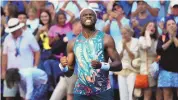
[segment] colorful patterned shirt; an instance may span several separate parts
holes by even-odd
[[[111,88],[109,79],[108,77],[109,71],[105,71],[100,69],[93,69],[91,65],[91,61],[93,60],[97,60],[101,62],[104,62],[104,42],[104,33],[100,31],[92,38],[88,39],[87,39],[81,34],[78,36],[75,42],[74,47],[74,53],[76,58],[76,62],[78,67],[78,79],[75,85],[74,92],[74,94],[89,95],[97,94],[101,92],[105,91]]]

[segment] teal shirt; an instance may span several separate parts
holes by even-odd
[[[78,69],[78,79],[75,85],[74,92],[74,94],[88,95],[97,94],[101,92],[105,91],[111,88],[109,79],[108,78],[109,71],[105,71],[100,69],[93,69],[91,65],[91,61],[93,60],[97,60],[101,62],[104,62],[104,33],[100,31],[98,31],[98,32],[93,38],[87,39],[81,34],[77,37],[74,46],[74,52]]]

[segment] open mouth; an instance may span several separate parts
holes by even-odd
[[[89,24],[93,21],[90,20],[86,20],[85,23]]]
[[[151,32],[154,33],[154,29],[152,29]]]

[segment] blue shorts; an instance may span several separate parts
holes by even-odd
[[[114,100],[114,97],[113,90],[111,89],[108,90],[95,95],[89,95],[91,96],[86,95],[74,94],[74,100]]]

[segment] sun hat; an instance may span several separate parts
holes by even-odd
[[[10,33],[11,33],[21,28],[25,25],[24,23],[20,23],[18,19],[16,18],[13,18],[9,19],[8,23],[8,27],[6,27],[5,32]]]

